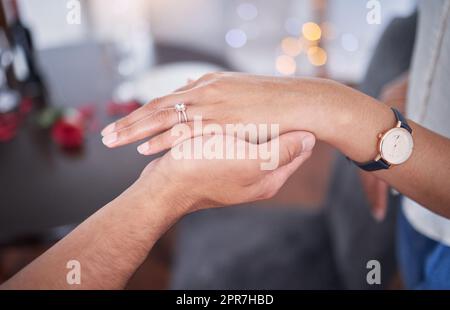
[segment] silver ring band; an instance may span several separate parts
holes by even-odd
[[[178,123],[181,123],[188,122],[188,119],[186,111],[186,107],[185,103],[182,102],[180,103],[175,104],[174,108],[178,115]]]

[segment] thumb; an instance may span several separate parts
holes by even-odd
[[[283,185],[287,180],[310,156],[315,143],[315,138],[313,134],[306,132],[290,132],[279,137],[280,155],[278,168],[265,175],[260,184],[264,188],[266,193],[268,193],[266,197],[272,197]]]
[[[311,133],[303,131],[296,131],[281,135],[278,139],[279,147],[279,162],[278,167],[285,166],[293,161],[302,154],[311,152],[315,145],[316,140],[314,135]]]

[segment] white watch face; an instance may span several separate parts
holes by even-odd
[[[393,128],[386,133],[381,140],[380,149],[381,156],[388,162],[395,165],[404,163],[411,155],[413,148],[413,141],[412,136],[410,132],[403,128]]]

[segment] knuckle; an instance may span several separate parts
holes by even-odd
[[[203,97],[217,96],[220,92],[222,92],[224,88],[226,85],[226,81],[225,76],[221,73],[211,73],[211,77],[199,88],[199,95]]]
[[[166,123],[175,112],[172,111],[168,109],[161,109],[154,113],[152,117],[152,122],[154,122],[158,124]]]
[[[222,84],[220,80],[214,80],[206,85],[203,89],[203,94],[207,96],[211,96],[216,95],[219,93],[221,88],[222,88]]]
[[[157,108],[161,106],[163,101],[163,97],[157,97],[153,99],[148,103],[144,106],[147,111],[152,109]]]
[[[171,143],[171,138],[169,134],[164,133],[152,139],[152,142],[151,142],[155,147],[160,148],[161,148]]]
[[[133,135],[134,129],[132,128],[128,128],[124,129],[118,132],[118,138],[122,139],[120,140],[126,139]]]
[[[115,124],[116,124],[116,128],[124,128],[128,125],[128,121],[127,118],[122,118],[124,119],[117,120]]]
[[[220,72],[208,72],[210,73],[206,73],[203,77],[204,77],[204,80],[209,80],[217,78],[219,75],[220,77]]]
[[[284,150],[285,158],[286,162],[283,164],[286,164],[292,162],[295,158],[295,151],[292,146],[288,145],[286,145],[285,147],[284,145]]]
[[[208,73],[204,74],[204,75],[200,77],[199,81],[202,82],[208,81],[214,78],[213,73]]]

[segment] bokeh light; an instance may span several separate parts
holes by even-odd
[[[234,48],[239,48],[244,46],[247,42],[247,36],[243,30],[239,29],[230,29],[226,34],[225,39],[228,45]]]
[[[309,48],[310,47],[317,46],[319,45],[319,41],[310,41],[306,39],[302,38],[303,45]]]
[[[277,57],[276,62],[276,69],[280,74],[287,75],[293,75],[296,71],[296,63],[295,59],[287,55],[281,55]]]
[[[258,15],[258,10],[256,6],[254,4],[250,3],[241,3],[237,8],[237,13],[240,18],[246,21],[250,21],[255,19]]]
[[[359,46],[359,42],[355,35],[348,33],[341,35],[341,44],[344,50],[348,51],[349,52],[354,52],[358,50]]]
[[[322,33],[320,26],[313,22],[308,22],[303,25],[302,30],[303,35],[307,40],[314,41],[320,40]]]
[[[289,56],[290,56],[294,57],[299,55],[302,51],[303,46],[301,42],[298,38],[294,37],[287,37],[282,40],[281,45],[282,51]]]
[[[301,32],[302,24],[300,20],[295,18],[288,18],[285,22],[284,27],[286,31],[286,32],[293,36],[299,36]]]
[[[316,46],[314,46],[309,48],[307,53],[308,57],[308,59],[312,65],[317,66],[322,66],[326,64],[328,56],[327,55],[326,51],[320,47]]]

